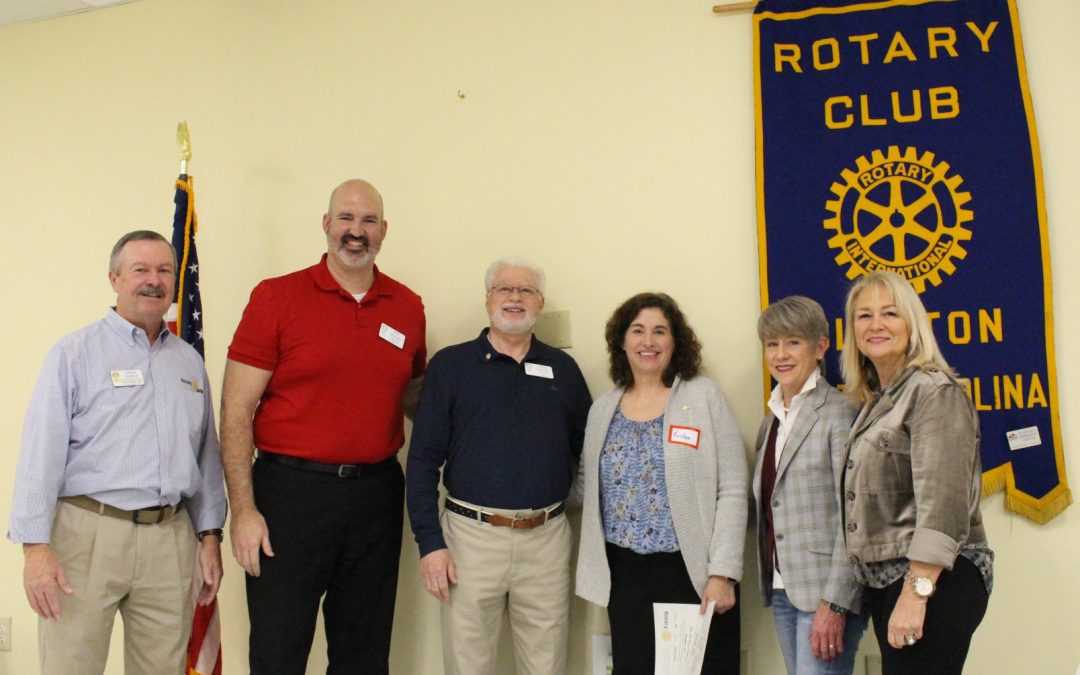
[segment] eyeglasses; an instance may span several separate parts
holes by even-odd
[[[517,293],[523,300],[531,300],[542,297],[542,293],[538,289],[528,286],[497,285],[490,288],[488,292],[500,298],[508,298]]]

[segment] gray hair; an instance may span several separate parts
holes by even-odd
[[[177,261],[177,255],[175,250],[171,243],[164,236],[157,232],[149,230],[136,230],[123,235],[120,238],[113,247],[110,254],[109,269],[113,274],[119,274],[120,270],[120,256],[123,249],[129,242],[136,241],[160,241],[168,245],[172,255],[174,274],[178,272]]]
[[[503,269],[509,267],[525,268],[529,270],[536,276],[539,290],[542,295],[546,292],[546,275],[543,269],[522,257],[518,256],[511,256],[498,259],[489,266],[485,274],[485,292],[490,290],[498,273]]]
[[[761,342],[781,336],[803,337],[815,349],[820,340],[828,338],[828,323],[823,309],[819,303],[807,297],[795,295],[786,297],[771,304],[760,315],[757,325],[758,336]],[[823,358],[818,364],[821,374],[825,375],[825,362]]]
[[[803,337],[814,344],[822,337],[828,337],[828,325],[824,311],[820,304],[805,296],[794,295],[786,297],[769,305],[760,315],[757,325],[758,336],[761,341],[783,335]]]
[[[873,271],[852,284],[845,302],[845,321],[844,326],[845,342],[841,362],[842,373],[845,381],[845,390],[859,403],[865,403],[872,399],[875,391],[880,385],[876,370],[871,361],[858,350],[853,327],[856,300],[863,291],[877,287],[890,295],[900,316],[906,322],[910,334],[904,367],[913,366],[922,369],[937,369],[952,372],[940,350],[934,336],[926,309],[911,284],[897,273],[890,271]]]

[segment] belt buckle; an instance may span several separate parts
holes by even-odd
[[[351,478],[359,475],[359,465],[348,465],[344,464],[339,466],[337,474],[338,478]]]
[[[137,509],[132,511],[132,522],[137,525],[158,524],[163,521],[166,507],[157,509],[157,516],[156,520],[144,520],[143,517],[144,513],[153,510],[151,509]]]

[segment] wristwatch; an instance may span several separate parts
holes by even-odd
[[[200,543],[207,536],[217,536],[219,540],[223,540],[223,530],[220,528],[216,528],[203,531],[197,533],[197,538]]]
[[[848,614],[849,610],[846,608],[835,603],[829,602],[828,605],[828,609],[832,612],[843,616]]]
[[[911,585],[913,591],[917,597],[924,599],[929,599],[934,593],[936,589],[935,583],[931,578],[922,576],[917,576],[909,572],[904,579]]]

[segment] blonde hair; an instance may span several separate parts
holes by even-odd
[[[860,405],[869,401],[881,386],[874,364],[858,350],[853,327],[855,303],[858,297],[863,291],[873,288],[884,290],[891,298],[901,318],[906,322],[910,334],[904,367],[915,367],[925,370],[930,369],[951,370],[940,350],[934,337],[927,312],[919,297],[909,282],[894,271],[873,271],[852,284],[845,301],[844,346],[841,361],[841,368],[847,393]]]

